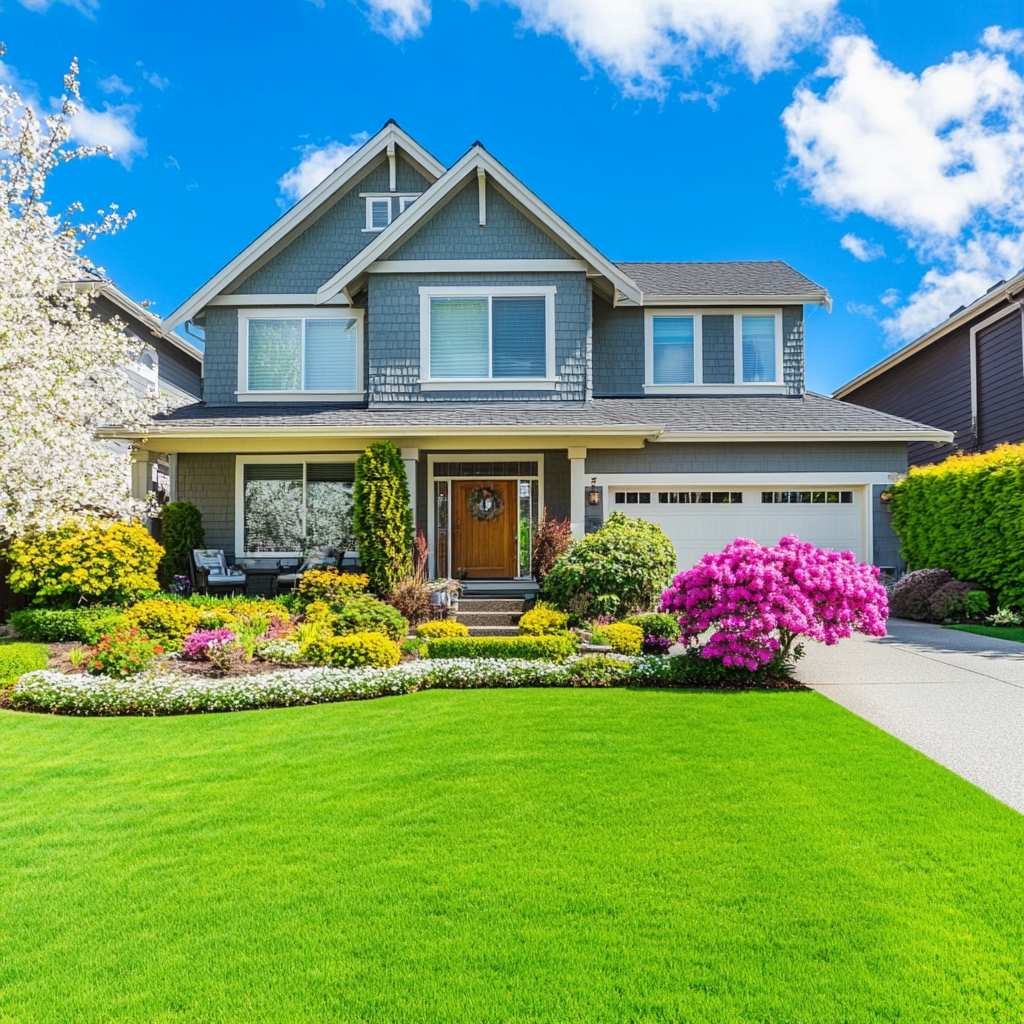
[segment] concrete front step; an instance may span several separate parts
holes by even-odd
[[[517,626],[520,615],[520,611],[464,611],[460,610],[455,617],[457,621],[469,626]]]
[[[524,606],[523,600],[519,599],[493,598],[483,598],[461,597],[459,604],[459,608],[456,614],[484,612],[503,612],[521,614]]]

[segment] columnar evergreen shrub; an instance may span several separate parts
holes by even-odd
[[[995,593],[999,606],[1024,606],[1024,444],[1000,446],[983,454],[953,456],[936,465],[915,467],[893,489],[892,524],[900,538],[903,556],[912,568],[944,568],[958,579],[975,581],[979,586]]]
[[[564,611],[583,619],[591,619],[600,615],[626,614],[651,610],[676,569],[676,556],[672,543],[658,525],[615,512],[601,528],[578,541],[554,563],[544,581],[543,595]]]
[[[384,441],[369,446],[356,461],[353,495],[353,530],[357,540],[361,565],[369,575],[371,589],[382,595],[390,594],[398,582],[412,573],[413,528],[410,499],[405,471],[399,451],[392,442]]]
[[[662,608],[678,615],[683,639],[705,659],[720,660],[724,666],[755,672],[770,665],[781,674],[787,673],[800,653],[798,638],[807,637],[831,645],[855,631],[874,636],[886,635],[887,598],[876,567],[858,563],[852,553],[826,550],[788,535],[771,548],[746,539],[735,540],[718,553],[705,555],[691,570],[678,574],[662,599]],[[708,630],[714,631],[703,647],[699,647],[699,637]]]
[[[9,584],[14,591],[31,595],[34,604],[68,607],[77,604],[127,604],[144,594],[160,588],[155,574],[164,550],[140,523],[110,522],[92,519],[68,522],[57,529],[20,536],[10,543],[7,554],[11,565]]]
[[[175,501],[165,505],[161,511],[161,539],[164,549],[164,554],[159,567],[159,578],[162,585],[168,587],[174,576],[187,574],[189,554],[192,550],[205,547],[201,513],[196,506],[189,502]]]

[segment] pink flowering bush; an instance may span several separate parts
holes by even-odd
[[[717,553],[705,555],[693,568],[676,576],[671,586],[662,594],[661,609],[678,614],[683,642],[697,650],[700,636],[708,630],[714,631],[699,652],[703,658],[720,660],[723,665],[755,672],[771,666],[774,671],[787,674],[803,652],[796,638],[809,637],[831,646],[855,631],[874,636],[885,636],[888,610],[886,592],[878,580],[878,568],[857,562],[852,552],[834,552],[787,535],[771,548],[747,539],[737,539]]]
[[[236,638],[234,632],[226,627],[209,630],[198,630],[193,632],[186,637],[183,643],[181,654],[184,659],[195,661],[209,660],[212,648],[221,648],[233,643]]]

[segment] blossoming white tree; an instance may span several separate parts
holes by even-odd
[[[130,496],[128,453],[95,441],[96,429],[108,423],[142,430],[160,400],[132,392],[120,368],[139,358],[144,344],[130,336],[118,321],[105,322],[93,312],[88,291],[76,283],[98,273],[82,250],[90,239],[119,230],[130,220],[113,205],[90,222],[83,219],[80,202],[57,214],[46,196],[48,181],[56,167],[103,152],[101,148],[72,145],[68,125],[80,102],[76,61],[64,78],[64,94],[54,112],[44,116],[10,86],[0,81],[0,542],[29,530],[50,528],[72,516],[89,513],[122,518],[142,511]]]

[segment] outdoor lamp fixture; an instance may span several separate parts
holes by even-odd
[[[879,495],[879,500],[881,504],[888,505],[892,500],[893,495],[891,490],[886,489],[882,491]]]
[[[591,485],[587,490],[587,500],[589,505],[596,506],[600,504],[601,498],[601,494],[600,490],[596,485],[596,477],[591,477]]]

